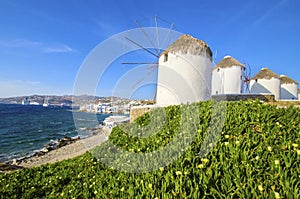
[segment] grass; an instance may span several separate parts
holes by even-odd
[[[214,122],[213,112],[211,111],[212,101],[183,105],[166,107],[164,116],[157,113],[148,113],[139,118],[134,124],[114,128],[108,141],[93,151],[97,154],[109,154],[96,158],[89,153],[67,160],[53,164],[49,164],[34,168],[24,169],[9,173],[0,175],[0,198],[138,198],[299,198],[300,194],[300,114],[299,109],[291,107],[284,109],[279,109],[274,106],[263,104],[256,101],[234,102],[228,102],[225,115],[225,122],[216,143],[205,157],[199,156],[207,131]],[[185,137],[190,141],[181,156],[166,166],[151,172],[135,173],[117,170],[103,163],[108,159],[114,162],[115,167],[127,168],[124,164],[126,158],[122,156],[109,156],[121,149],[129,153],[140,154],[150,153],[164,148],[177,137]],[[185,125],[184,119],[192,120],[193,126]],[[139,166],[138,162],[131,162],[129,168]],[[117,146],[116,151],[112,151],[109,142]],[[195,134],[189,137],[189,130],[195,130]],[[144,168],[150,168],[145,163]],[[186,118],[181,115],[186,114]],[[154,167],[158,165],[149,165]]]

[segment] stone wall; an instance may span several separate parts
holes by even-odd
[[[275,99],[274,95],[270,94],[225,94],[223,95],[213,95],[212,98],[214,100],[221,101],[219,100],[233,101],[246,100],[251,99],[255,100],[256,99],[266,102],[271,102],[275,101]]]
[[[149,110],[155,106],[153,105],[147,105],[145,106],[140,106],[132,107],[130,110],[130,123],[133,123],[135,119],[136,119],[145,113],[151,111]]]
[[[258,99],[265,102],[274,102],[275,100],[275,99],[274,95],[270,94],[226,94],[222,95],[214,95],[213,94],[212,99],[218,101],[224,100],[229,101],[236,101],[243,100],[254,99],[252,100]],[[135,119],[136,119],[145,113],[150,111],[152,108],[157,107],[159,107],[156,105],[148,105],[144,106],[136,106],[131,108],[130,111],[130,123],[133,123]]]

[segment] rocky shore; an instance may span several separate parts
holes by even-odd
[[[46,147],[30,156],[12,160],[5,163],[0,163],[0,172],[5,172],[23,168],[34,167],[49,163],[53,163],[78,156],[83,154],[94,147],[99,145],[107,139],[110,133],[111,129],[109,128],[103,128],[100,130],[94,131],[91,136],[80,140],[80,137],[72,138],[66,137],[61,139],[57,141],[50,142],[50,143],[44,146]]]

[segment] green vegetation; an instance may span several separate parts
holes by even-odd
[[[139,118],[135,123],[115,128],[109,138],[111,142],[125,150],[139,154],[160,149],[176,138],[178,132],[183,134],[194,127],[184,126],[181,120],[183,112],[193,111],[198,113],[199,118],[190,118],[197,123],[195,136],[188,139],[191,143],[183,155],[172,163],[155,171],[146,173],[134,173],[115,170],[99,161],[88,153],[73,159],[64,161],[54,164],[49,164],[36,168],[24,169],[14,172],[0,175],[0,198],[40,198],[46,196],[46,198],[157,198],[294,198],[300,198],[300,110],[295,108],[278,109],[274,106],[262,104],[256,101],[236,102],[228,102],[225,123],[220,137],[209,153],[203,158],[199,157],[202,142],[212,119],[210,106],[212,102],[208,101],[189,105],[193,109],[189,109],[187,105],[167,107],[165,116],[156,115],[156,119],[151,116],[151,112]],[[106,150],[112,150],[107,142],[93,152],[102,152]],[[144,135],[143,132],[151,132],[154,134]],[[161,116],[165,122],[160,122]],[[146,125],[152,122],[156,125]],[[129,134],[133,131],[137,134]],[[156,126],[155,134],[153,131]]]

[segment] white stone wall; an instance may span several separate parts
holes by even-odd
[[[213,70],[212,75],[212,93],[213,95],[218,94],[238,94],[242,93],[243,79],[243,67],[237,66],[231,66],[233,67],[223,68],[217,68]]]
[[[261,94],[270,93],[274,95],[276,100],[280,99],[280,88],[281,80],[277,78],[272,78],[270,79],[257,79],[257,81],[255,80],[250,80],[250,93],[257,94]]]
[[[156,100],[157,105],[165,106],[198,101],[207,100],[211,98],[211,88],[212,66],[211,62],[209,58],[201,55],[197,55],[176,53],[171,53],[169,52],[167,56],[163,55],[159,58],[158,75],[158,80]]]
[[[280,99],[287,100],[297,100],[298,98],[298,85],[294,83],[283,83],[285,84],[281,84],[281,88],[280,95],[281,95]]]

